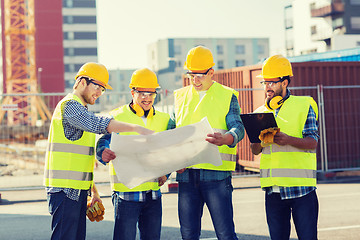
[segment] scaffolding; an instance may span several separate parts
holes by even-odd
[[[15,94],[4,98],[2,102],[3,106],[11,105],[17,107],[12,111],[7,111],[0,108],[0,124],[7,112],[7,126],[28,125],[35,126],[39,116],[44,121],[51,118],[51,114],[42,99],[34,94],[38,93],[38,82],[36,69],[35,38],[35,29],[34,0],[3,0],[4,27],[5,65],[5,85],[7,94]]]

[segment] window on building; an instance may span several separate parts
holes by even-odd
[[[73,80],[66,80],[65,83],[65,88],[72,88],[74,83]]]
[[[236,60],[235,62],[235,66],[238,67],[245,66],[245,60]]]
[[[74,0],[73,5],[74,8],[95,8],[96,6],[96,1],[94,0]]]
[[[356,46],[360,46],[360,41],[357,41],[356,44]]]
[[[174,47],[174,51],[175,55],[181,55],[181,46],[179,45],[175,45]]]
[[[96,23],[96,16],[72,16],[73,18],[73,22],[71,23],[83,24],[87,24]]]
[[[292,5],[287,5],[289,6],[285,6],[284,12],[285,20],[285,29],[288,29],[293,28],[293,9]]]
[[[236,44],[235,49],[236,54],[245,54],[245,46],[243,45],[237,45]]]
[[[72,24],[73,22],[73,16],[63,16],[63,23],[66,24]]]
[[[83,64],[74,64],[74,68],[76,72],[77,71],[81,68]]]
[[[68,32],[63,32],[63,39],[66,40],[68,39]]]
[[[312,25],[314,26],[311,26],[311,35],[313,35],[317,34],[317,29],[316,25]]]
[[[217,64],[217,68],[220,69],[224,69],[224,61],[222,60],[218,60]]]
[[[66,8],[72,8],[73,4],[73,0],[63,0],[63,5],[62,6]]]
[[[350,20],[350,24],[352,29],[360,30],[360,17],[351,17]]]
[[[63,7],[66,8],[95,8],[96,6],[96,0],[63,0]]]
[[[72,72],[70,71],[71,69],[70,64],[64,64],[64,71],[67,72]]]
[[[97,33],[95,32],[74,32],[74,39],[82,39],[91,40],[89,39],[96,40],[97,38]]]
[[[73,56],[74,54],[74,49],[72,48],[64,48],[64,56]]]
[[[350,4],[353,5],[360,5],[360,0],[350,0]]]
[[[265,46],[263,45],[259,45],[257,46],[258,48],[258,54],[264,54],[265,52]]]
[[[97,48],[75,48],[74,51],[74,55],[77,56],[96,56],[97,54]]]
[[[217,45],[217,54],[223,54],[224,53],[223,48],[223,46],[221,45]]]

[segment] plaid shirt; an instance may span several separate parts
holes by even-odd
[[[233,94],[230,105],[229,110],[225,118],[228,129],[229,129],[227,133],[230,133],[234,138],[233,144],[228,146],[232,148],[235,147],[238,142],[243,139],[244,135],[244,127],[240,117],[240,112],[241,112],[237,97]],[[221,171],[213,170],[199,169],[200,181],[215,181],[222,180],[230,176],[231,176],[231,171]],[[186,171],[181,174],[177,174],[176,179],[179,182],[189,182],[189,171]],[[175,118],[174,114],[172,117]]]
[[[93,113],[88,111],[87,107],[74,100],[69,100],[71,101],[66,102],[64,107],[62,123],[63,123],[65,137],[70,140],[73,141],[80,139],[82,136],[84,131],[100,134],[108,133],[106,129],[110,122],[111,118],[101,116],[97,116]],[[77,201],[79,200],[81,189],[64,188],[52,187],[46,187],[47,193],[54,193],[58,192],[63,191],[69,199]]]
[[[311,187],[303,186],[299,186],[295,187],[279,187],[280,191],[281,200],[298,198],[304,196],[313,191],[317,188],[316,187],[310,186]],[[310,106],[306,122],[305,123],[304,128],[302,132],[304,138],[307,137],[313,137],[317,142],[319,138],[318,131],[318,123],[316,119],[316,115],[312,107]],[[269,194],[273,193],[273,188],[271,187],[267,187],[262,190],[265,190],[267,194]],[[277,117],[278,111],[279,113],[280,108],[275,110],[275,114]]]
[[[146,198],[146,194],[149,192],[152,192],[152,199],[155,200],[161,197],[161,193],[160,189],[155,191],[151,190],[145,191],[128,192],[124,192],[114,191],[114,195],[115,194],[122,199],[126,201],[143,202],[145,202]],[[102,159],[102,152],[103,152],[105,148],[110,148],[109,145],[111,141],[111,134],[106,134],[100,138],[97,143],[96,150],[96,157],[98,161],[105,165],[107,164]],[[171,118],[168,123],[167,130],[172,129],[176,127],[176,125]],[[170,174],[166,176],[169,177]]]

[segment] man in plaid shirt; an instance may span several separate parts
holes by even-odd
[[[94,152],[95,142],[95,134],[101,134],[114,132],[131,131],[137,132],[141,134],[150,134],[154,132],[137,125],[122,122],[106,117],[96,116],[87,109],[88,104],[93,105],[97,99],[105,92],[105,89],[112,89],[108,83],[109,75],[107,69],[101,64],[89,62],[82,66],[75,77],[76,81],[73,88],[73,93],[67,95],[58,103],[54,111],[49,132],[48,147],[46,158],[44,176],[44,183],[46,187],[50,214],[52,219],[51,223],[52,233],[51,239],[78,240],[85,239],[86,233],[86,218],[87,198],[90,188],[93,194],[92,195],[91,206],[97,201],[101,202],[100,198],[93,183]]]
[[[280,131],[274,136],[273,143],[251,143],[252,152],[256,155],[262,153],[260,163],[260,178],[262,190],[266,191],[265,198],[267,221],[269,228],[271,239],[289,239],[291,226],[290,221],[292,215],[299,239],[313,240],[317,239],[318,203],[316,192],[316,148],[319,137],[317,120],[318,112],[317,105],[311,97],[299,96],[293,96],[287,88],[293,75],[290,62],[284,57],[280,55],[275,55],[270,57],[263,63],[262,72],[258,77],[263,78],[262,84],[266,93],[265,105],[256,110],[256,112],[273,112]]]

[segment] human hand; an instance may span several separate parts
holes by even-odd
[[[218,146],[222,146],[222,145],[226,144],[226,138],[225,134],[222,134],[218,132],[213,133],[215,134],[207,134],[207,138],[204,140],[208,141],[208,142]],[[229,133],[228,135],[230,135],[232,137]]]
[[[286,134],[282,132],[278,132],[274,137],[274,143],[278,144],[279,145],[286,145],[290,143],[289,139],[290,137]]]
[[[185,168],[175,171],[180,174],[184,172],[186,169],[187,168]]]
[[[105,148],[103,152],[102,153],[102,160],[107,163],[116,158],[116,156],[114,152],[108,148]]]
[[[89,220],[93,222],[96,221],[98,222],[103,220],[104,219],[105,209],[100,199],[95,200],[94,196],[88,203],[87,206],[86,214]]]
[[[164,185],[165,181],[166,183],[167,177],[165,176],[161,176],[163,177],[159,177],[158,180],[158,185],[160,186]]]
[[[136,126],[135,132],[136,132],[142,135],[150,135],[154,133],[156,132],[149,129],[145,128],[141,126]]]

